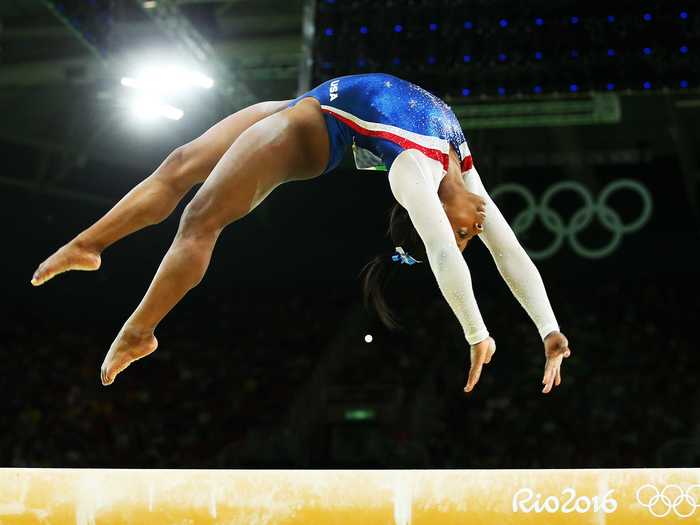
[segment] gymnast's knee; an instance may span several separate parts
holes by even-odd
[[[177,236],[181,239],[188,239],[217,238],[225,226],[211,211],[211,209],[205,199],[198,199],[196,196],[186,207],[181,217]]]
[[[206,175],[203,176],[205,168],[200,149],[192,141],[176,148],[168,155],[156,174],[156,178],[162,182],[166,183],[170,188],[179,194],[183,194],[190,190],[195,184],[203,181]]]

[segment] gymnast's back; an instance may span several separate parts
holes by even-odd
[[[291,107],[303,98],[312,97],[319,101],[327,123],[331,140],[331,158],[328,166],[339,163],[341,154],[338,150],[343,150],[351,143],[381,158],[385,169],[389,168],[395,157],[402,151],[409,148],[436,151],[431,156],[442,161],[451,144],[459,154],[460,161],[464,161],[469,154],[460,124],[449,106],[438,97],[417,85],[389,74],[381,73],[371,73],[337,77],[328,80],[290,102]]]

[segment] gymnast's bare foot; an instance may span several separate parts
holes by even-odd
[[[31,280],[31,284],[35,286],[41,285],[58,274],[72,270],[79,270],[90,271],[97,270],[101,264],[101,258],[99,252],[88,248],[81,243],[74,240],[68,243],[62,247],[38,266]]]
[[[112,384],[117,375],[127,368],[131,363],[148,355],[156,350],[158,343],[152,332],[144,332],[136,330],[125,325],[120,331],[110,348],[103,362],[101,369],[101,378],[102,384],[106,386]]]

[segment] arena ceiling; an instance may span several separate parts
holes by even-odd
[[[20,159],[15,162],[5,161],[0,172],[0,182],[45,191],[50,187],[90,194],[104,194],[106,177],[94,178],[90,160],[99,162],[98,171],[105,170],[104,165],[134,169],[143,178],[144,167],[154,166],[175,146],[187,142],[227,114],[254,101],[292,98],[297,95],[309,47],[302,34],[311,0],[0,0],[0,153]],[[518,130],[467,130],[469,139],[482,158],[514,155],[516,163],[533,151],[629,150],[644,142],[665,153],[680,148],[691,153],[699,133],[697,90],[690,90],[686,93],[622,94],[622,122],[618,125],[542,128],[535,135]],[[119,84],[135,62],[155,50],[178,49],[192,37],[181,29],[168,32],[144,4],[149,2],[175,8],[185,25],[189,24],[205,42],[215,88],[180,102],[186,116],[178,122],[159,122],[146,127],[134,122],[123,104],[124,87]],[[96,21],[99,32],[108,27],[101,51],[89,43],[56,12],[56,4],[85,9],[82,14],[92,15],[84,6],[109,6],[109,23]],[[688,173],[698,173],[696,162],[686,161]],[[28,164],[28,173],[19,171],[13,166]],[[354,56],[355,48],[346,45],[343,52]],[[125,187],[137,179],[124,180]]]
[[[136,165],[176,144],[187,141],[227,113],[255,101],[293,98],[297,93],[302,46],[302,20],[303,0],[159,0],[193,28],[209,47],[207,62],[216,65],[209,73],[216,83],[214,89],[183,102],[186,115],[181,121],[149,130],[137,129],[128,122],[121,101],[123,87],[119,82],[137,60],[155,50],[184,49],[183,42],[191,37],[180,30],[168,32],[149,9],[144,8],[146,1],[122,0],[102,1],[109,9],[109,21],[94,20],[100,30],[108,25],[107,44],[97,51],[59,12],[64,6],[58,2],[39,0],[1,0],[0,5],[0,107],[4,111],[0,123],[0,141],[46,151],[67,152],[74,155]],[[65,0],[66,10],[81,8],[79,3]],[[91,16],[91,12],[83,11],[81,15]],[[101,3],[85,1],[84,5]]]

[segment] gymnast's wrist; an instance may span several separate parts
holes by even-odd
[[[473,346],[485,340],[489,337],[489,331],[484,327],[480,329],[469,333],[465,333],[465,337],[470,346]]]
[[[554,324],[555,325],[548,325],[539,330],[540,335],[543,342],[549,337],[555,334],[559,334],[560,330],[558,325]]]

